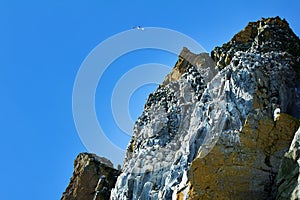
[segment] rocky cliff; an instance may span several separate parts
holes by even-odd
[[[299,128],[295,135],[291,145],[289,151],[285,153],[284,157],[282,161],[276,181],[276,187],[278,191],[277,193],[277,197],[276,198],[281,200],[288,199],[299,199],[300,195],[300,178],[299,174],[300,154],[300,130]]]
[[[121,174],[115,179],[119,172],[103,165],[95,155],[85,154],[79,155],[75,162],[75,170],[70,184],[61,199],[109,199],[110,190],[116,181],[115,187],[111,190],[110,199],[119,200],[196,199],[299,199],[299,140],[300,96],[300,40],[293,32],[285,20],[275,17],[250,23],[227,43],[214,49],[210,54],[194,54],[184,47],[174,68],[155,92],[149,95],[142,114],[135,123],[133,136],[128,146]],[[278,106],[282,111],[275,120],[273,114]],[[105,176],[106,186],[102,187],[102,175]]]
[[[116,185],[112,192],[111,199],[261,199],[270,199],[275,198],[277,192],[276,181],[281,161],[291,142],[299,126],[300,95],[299,70],[300,42],[285,20],[276,17],[261,20],[247,24],[245,29],[233,37],[231,41],[213,50],[211,55],[217,67],[210,62],[207,54],[195,55],[184,48],[174,68],[155,92],[150,95],[146,103],[144,111],[135,124],[133,136],[128,147],[121,174],[118,178]],[[273,112],[276,107],[280,107],[282,113],[277,121],[273,121]]]
[[[74,170],[73,175],[68,186],[62,196],[61,200],[105,200],[109,199],[111,191],[115,184],[117,177],[121,172],[113,168],[113,164],[105,158],[96,156],[95,154],[84,153],[80,153],[77,157],[74,162]]]

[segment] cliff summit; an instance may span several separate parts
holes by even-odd
[[[287,21],[278,17],[261,19],[256,22],[251,22],[228,42],[216,48],[209,54],[194,54],[184,47],[173,69],[156,91],[149,95],[143,112],[134,125],[133,135],[129,143],[121,172],[114,170],[100,170],[102,173],[82,173],[83,166],[76,163],[73,178],[63,197],[73,195],[89,185],[84,176],[88,175],[93,183],[91,187],[92,194],[82,193],[83,195],[72,199],[94,199],[96,193],[100,191],[95,189],[103,173],[108,178],[110,196],[106,194],[104,199],[123,200],[191,199],[296,199],[300,198],[299,187],[299,173],[298,156],[300,105],[300,40],[292,31]],[[92,159],[89,155],[83,154],[78,160]],[[277,107],[282,111],[274,118],[274,112]],[[82,184],[74,185],[79,176]],[[77,163],[86,163],[87,161],[77,161]],[[97,163],[98,168],[103,164]]]

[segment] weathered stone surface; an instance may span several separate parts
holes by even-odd
[[[212,62],[199,62],[204,55],[196,55],[184,49],[172,72],[166,78],[164,82],[147,100],[144,111],[135,124],[133,137],[130,142],[124,162],[123,172],[119,177],[110,197],[114,200],[127,199],[259,199],[271,198],[275,195],[276,187],[274,187],[275,180],[283,154],[288,148],[295,132],[299,126],[299,121],[293,117],[299,118],[300,108],[300,88],[299,39],[291,30],[286,21],[277,18],[262,19],[247,26],[245,30],[237,34],[231,41],[220,48],[216,48],[212,54],[215,61],[219,67],[219,71],[209,72],[215,67],[207,66]],[[278,105],[282,113],[275,125],[273,119],[273,112]],[[291,44],[294,49],[290,50]]]
[[[121,172],[113,168],[113,164],[107,159],[102,157],[99,157],[94,154],[84,153],[80,153],[77,157],[74,162],[74,170],[73,175],[68,186],[62,196],[61,200],[108,200],[110,196],[111,188],[113,188],[115,184],[117,177]]]
[[[283,154],[287,150],[295,132],[299,126],[299,120],[283,113],[275,124],[272,117],[276,104],[286,113],[299,118],[299,59],[299,51],[284,45],[278,46],[283,40],[281,32],[285,33],[286,43],[295,43],[297,50],[300,38],[292,34],[286,21],[277,18],[263,19],[254,23],[250,23],[246,28],[235,36],[230,42],[215,50],[219,50],[223,52],[215,58],[222,72],[230,74],[230,94],[226,102],[230,106],[226,109],[219,107],[225,112],[232,114],[236,113],[244,127],[239,128],[232,118],[225,123],[229,124],[224,126],[218,141],[210,153],[205,157],[201,156],[193,161],[189,173],[189,199],[274,199],[276,194],[275,180]],[[270,26],[273,34],[268,36],[268,40],[261,40],[260,35],[265,29],[269,31]],[[263,24],[260,28],[261,33],[255,29],[258,24]],[[203,151],[200,145],[199,154]],[[245,121],[242,116],[247,116]],[[274,49],[277,43],[278,48]]]
[[[185,152],[193,150],[190,146],[190,141],[194,142],[194,131],[190,131],[191,115],[194,111],[196,104],[194,103],[200,100],[206,86],[205,81],[200,72],[204,68],[188,64],[186,65],[176,65],[176,67],[188,67],[182,71],[182,74],[179,79],[160,86],[154,93],[150,94],[145,106],[144,111],[135,124],[133,136],[128,147],[123,167],[123,172],[119,177],[115,187],[112,192],[112,199],[118,200],[121,199],[169,199],[176,195],[176,191],[185,186],[184,183],[180,185],[181,180],[185,180],[188,163],[196,154],[195,150],[192,154]]]
[[[263,18],[256,22],[250,22],[244,29],[237,34],[227,43],[222,45],[222,47],[217,47],[210,53],[215,62],[217,66],[222,69],[229,64],[235,52],[240,51],[246,52],[247,51],[255,51],[263,53],[271,51],[279,51],[286,52],[294,56],[295,60],[299,65],[299,59],[297,62],[297,57],[300,53],[300,43],[298,37],[294,34],[286,20],[277,17],[273,18]]]
[[[135,123],[133,136],[128,146],[121,175],[116,179],[120,172],[114,169],[110,161],[92,154],[83,153],[78,156],[74,163],[74,174],[61,200],[82,199],[100,200],[105,199],[118,200],[122,200],[193,199],[300,199],[299,168],[300,131],[293,135],[299,129],[300,107],[300,40],[293,32],[286,21],[276,17],[249,23],[244,30],[235,35],[232,40],[220,47],[216,47],[211,53],[213,60],[206,53],[194,54],[184,47],[174,68],[155,92],[149,95],[142,114]],[[278,106],[281,111],[277,121],[273,121],[273,112]]]
[[[281,114],[280,118],[275,124],[272,118],[268,118],[264,116],[253,115],[248,116],[246,122],[241,131],[240,138],[238,142],[234,144],[228,140],[225,135],[222,135],[216,145],[208,155],[201,159],[195,159],[192,164],[189,173],[190,186],[189,199],[270,199],[274,198],[273,186],[279,169],[279,165],[284,153],[287,149],[294,135],[300,124],[298,120],[286,114]]]
[[[291,145],[288,152],[286,152],[282,160],[282,161],[276,181],[277,194],[276,199],[284,200],[285,199],[291,199],[293,200],[300,199],[300,178],[299,174],[300,170],[299,166],[300,164],[300,128],[299,128],[295,135]]]
[[[206,77],[205,81],[208,82],[216,75],[217,71],[214,64],[213,60],[209,57],[208,53],[205,53],[195,54],[191,52],[185,47],[184,47],[181,52],[179,56],[179,58],[171,72],[168,74],[162,84],[164,86],[171,82],[177,81],[184,73],[186,73],[188,69],[192,66],[196,66],[200,69],[200,73],[205,77]]]

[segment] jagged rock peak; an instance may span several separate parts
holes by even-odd
[[[209,61],[209,57],[208,53],[204,53],[196,54],[192,53],[188,48],[184,47],[183,48],[181,52],[180,52],[179,56],[181,59],[185,59],[187,61],[192,65],[197,65],[195,66],[201,67],[206,66],[208,61]]]
[[[162,86],[164,86],[171,82],[176,81],[193,66],[196,66],[199,70],[203,77],[205,77],[205,81],[207,82],[211,80],[213,76],[217,73],[214,63],[209,54],[204,52],[197,54],[192,53],[188,48],[184,47],[183,48],[181,52],[180,52],[178,60],[175,65],[171,72],[168,74],[162,84]]]
[[[61,200],[80,200],[84,199],[89,200],[109,200],[111,190],[114,186],[120,171],[114,169],[111,161],[103,157],[100,157],[94,154],[88,153],[80,153],[77,157],[74,162],[74,170],[73,175],[68,186],[62,196]]]
[[[82,158],[87,156],[89,159],[93,161],[94,159],[97,162],[104,164],[109,167],[112,168],[114,168],[113,163],[108,159],[104,157],[100,157],[95,154],[83,152],[84,153],[80,153],[77,157],[79,159],[74,160],[76,161],[80,160]]]
[[[273,51],[282,52],[286,52],[295,57],[300,57],[300,40],[294,33],[286,20],[281,18],[277,16],[273,18],[263,18],[255,22],[249,22],[245,29],[236,34],[229,42],[222,45],[222,47],[217,47],[211,52],[211,56],[214,60],[218,68],[222,69],[229,64],[235,52],[240,51],[256,53],[257,52],[264,53]],[[299,58],[294,61],[299,67]]]

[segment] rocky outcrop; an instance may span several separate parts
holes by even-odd
[[[77,157],[74,162],[74,170],[73,175],[68,186],[61,199],[62,200],[108,200],[110,196],[111,190],[114,187],[117,177],[121,172],[113,168],[113,164],[105,158],[96,156],[95,154],[84,153],[80,153]]]
[[[240,133],[236,133],[236,137],[240,137],[234,139],[230,133],[221,135],[217,143],[210,153],[205,157],[201,159],[195,159],[192,163],[188,175],[190,182],[189,199],[274,199],[276,194],[276,190],[274,190],[275,178],[278,173],[280,162],[300,124],[298,120],[286,114],[281,114],[275,125],[273,120],[262,115],[250,114],[247,119]]]
[[[112,192],[111,198],[116,200],[123,199],[261,199],[271,198],[276,194],[275,180],[278,173],[281,160],[299,126],[300,96],[299,70],[300,44],[299,38],[294,34],[285,20],[275,17],[252,22],[242,31],[233,37],[231,41],[215,49],[211,54],[217,66],[217,70],[212,64],[207,54],[196,55],[184,49],[171,73],[155,92],[149,96],[144,111],[135,124],[133,136],[128,147],[121,174],[118,178],[116,185]],[[273,122],[273,111],[279,105],[282,113],[277,121]]]
[[[300,170],[299,171],[300,157],[300,128],[299,128],[295,135],[291,145],[288,152],[286,152],[282,160],[282,161],[276,181],[277,195],[276,199],[284,200],[285,199],[291,199],[293,200],[300,199],[300,178],[299,174]]]
[[[123,172],[119,177],[115,188],[112,192],[112,199],[118,200],[121,199],[170,199],[176,193],[175,190],[180,190],[186,184],[179,184],[186,174],[188,167],[188,162],[192,161],[196,154],[195,148],[190,146],[190,142],[195,142],[195,134],[191,129],[196,127],[190,126],[191,120],[191,114],[197,109],[196,104],[202,96],[206,87],[206,82],[199,70],[206,70],[214,66],[205,66],[205,67],[194,65],[184,60],[185,65],[176,65],[185,69],[178,69],[182,73],[177,81],[176,78],[172,81],[160,86],[154,93],[150,94],[145,106],[144,111],[135,124],[133,136],[128,147],[123,167]],[[199,60],[207,58],[206,54],[197,55]],[[173,72],[177,69],[176,67]]]
[[[177,81],[183,74],[187,72],[188,69],[192,66],[198,66],[198,69],[202,75],[203,78],[205,78],[204,82],[209,82],[217,73],[213,60],[209,57],[208,53],[205,53],[195,54],[190,51],[185,47],[184,47],[181,52],[179,56],[178,60],[175,65],[171,72],[168,74],[162,84],[164,86],[170,83],[171,82]]]
[[[214,59],[217,66],[221,69],[230,64],[231,59],[237,51],[241,51],[245,52],[248,51],[264,53],[272,51],[277,51],[286,52],[293,58],[299,63],[298,55],[300,54],[300,45],[298,37],[294,34],[286,20],[276,17],[274,18],[263,18],[256,22],[251,22],[241,31],[232,38],[229,42],[222,45],[222,47],[216,47],[211,53],[212,58]]]
[[[128,146],[121,175],[109,161],[92,154],[82,153],[74,161],[74,173],[62,199],[89,199],[93,200],[106,199],[120,200],[195,199],[299,199],[299,153],[300,135],[299,131],[300,105],[300,40],[293,32],[285,20],[275,17],[249,23],[244,30],[235,35],[232,40],[220,47],[216,47],[211,53],[211,58],[207,53],[195,54],[184,47],[174,68],[155,92],[149,95],[142,114],[135,123],[133,136]],[[281,112],[274,122],[273,111],[279,106]]]
[[[215,146],[206,157],[201,157],[202,147],[200,147],[198,157],[193,162],[188,173],[189,185],[188,199],[273,199],[276,195],[275,177],[277,176],[281,159],[288,148],[296,131],[300,125],[298,120],[290,116],[299,117],[299,53],[299,38],[292,33],[286,21],[276,18],[265,19],[249,24],[245,29],[233,37],[232,41],[213,51],[213,56],[218,51],[223,52],[214,57],[220,71],[230,73],[229,83],[231,87],[229,92],[226,111],[231,115],[235,112],[243,125],[237,125],[233,119],[228,120]],[[272,116],[277,103],[286,114],[281,114],[278,121],[274,122]],[[248,98],[251,103],[247,104],[240,102]],[[293,44],[294,49],[290,49],[286,44]],[[260,32],[253,30],[259,25]],[[272,32],[265,38],[266,31]],[[246,114],[246,119],[242,118],[242,113]]]

